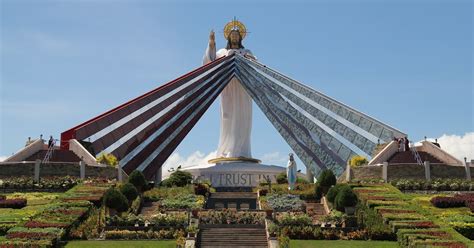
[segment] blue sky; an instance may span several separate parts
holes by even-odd
[[[444,134],[464,138],[474,131],[473,96],[473,1],[275,1],[230,1],[224,4],[219,1],[73,1],[49,1],[1,0],[1,75],[0,156],[7,156],[21,148],[28,136],[36,137],[40,134],[58,136],[61,132],[165,83],[201,65],[210,30],[215,29],[218,48],[225,45],[221,30],[226,23],[235,16],[243,22],[251,32],[243,42],[265,64],[326,94],[409,134],[412,140],[420,140],[425,136],[436,138]],[[219,104],[217,100],[176,151],[181,160],[197,155],[202,157],[216,149],[219,133]],[[254,121],[252,143],[254,156],[272,163],[284,163],[290,149],[258,108],[254,108]],[[467,141],[472,149],[473,138],[468,136]]]

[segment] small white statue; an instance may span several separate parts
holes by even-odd
[[[295,161],[294,160],[293,155],[291,152],[289,155],[289,159],[287,167],[287,172],[288,188],[289,190],[293,190],[297,179],[297,166]]]

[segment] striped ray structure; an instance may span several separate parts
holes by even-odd
[[[114,155],[120,160],[120,165],[127,174],[136,169],[143,172],[148,179],[152,179],[160,168],[226,86],[233,77],[237,78],[268,119],[305,165],[314,175],[318,175],[321,169],[331,169],[337,176],[342,173],[349,159],[356,154],[370,158],[376,144],[388,142],[395,138],[407,137],[404,133],[333,99],[260,63],[237,54],[220,58],[107,112],[66,131],[61,134],[61,148],[68,149],[70,139],[77,139],[93,156],[105,151]]]

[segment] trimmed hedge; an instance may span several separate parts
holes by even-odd
[[[0,208],[7,208],[20,209],[26,206],[27,204],[27,200],[22,198],[19,198],[15,199],[8,199],[0,200]]]

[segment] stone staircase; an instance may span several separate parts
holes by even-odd
[[[259,248],[268,247],[267,239],[265,229],[262,227],[249,228],[249,227],[242,228],[229,226],[230,227],[220,227],[202,228],[198,236],[197,248]]]
[[[417,163],[416,159],[411,151],[404,151],[400,152],[396,152],[392,157],[388,159],[388,162],[393,164],[398,163]],[[422,151],[418,151],[419,154],[422,161],[428,161],[431,163],[443,163],[432,155],[426,152]]]
[[[317,224],[321,223],[322,218],[327,215],[325,211],[324,207],[322,203],[306,203],[306,210],[308,214],[312,217],[313,223],[313,224]]]
[[[52,152],[52,157],[48,160],[51,162],[77,162],[81,161],[81,157],[80,159],[73,151],[67,150],[55,149],[53,153]],[[43,160],[47,153],[47,150],[41,150],[24,160],[27,161],[34,161],[37,159]]]

